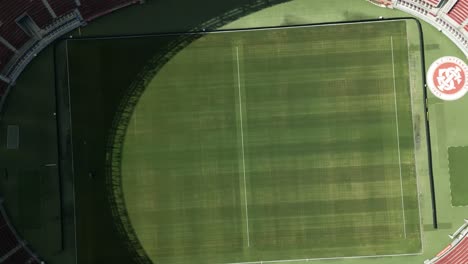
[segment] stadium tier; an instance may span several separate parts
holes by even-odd
[[[104,0],[100,1],[92,0],[81,0],[81,5],[79,9],[84,18],[89,21],[106,14],[129,5],[139,3],[142,1],[138,0]]]
[[[30,37],[15,23],[4,23],[0,28],[0,36],[6,40],[12,46],[17,49],[21,48],[28,40]]]
[[[22,247],[10,256],[4,260],[5,261],[1,263],[8,264],[37,264],[41,263],[35,256],[31,255],[31,254],[26,248]]]
[[[425,2],[426,2],[433,6],[438,6],[440,4],[441,0],[425,0]]]
[[[0,228],[0,237],[2,238],[0,241],[0,254],[3,256],[7,255],[7,254],[13,250],[19,245],[18,241],[15,236],[10,229],[8,225],[4,225],[4,226]]]
[[[42,28],[51,23],[52,23],[53,19],[53,18],[45,6],[41,1],[20,0],[16,0],[14,1],[15,5],[20,7],[23,6],[22,14],[20,14],[20,18],[22,16],[24,12],[33,19],[36,24],[41,28]]]
[[[12,57],[14,53],[13,51],[9,49],[5,46],[0,43],[0,68],[6,65],[8,62]],[[1,83],[0,85],[1,87]]]
[[[449,12],[448,11],[448,16],[458,23],[458,24],[462,24],[468,17],[468,0],[458,0],[457,2]]]
[[[459,243],[442,254],[436,262],[433,263],[440,264],[464,264],[468,263],[468,237],[464,237]]]
[[[1,204],[2,201],[0,199],[0,263],[9,264],[32,264],[41,263],[39,259],[32,253],[18,237],[12,226],[10,224],[7,217],[6,213]]]
[[[15,1],[0,1],[0,99],[5,92],[6,87],[11,86],[27,64],[31,61],[35,54],[39,53],[44,47],[60,36],[80,26],[84,26],[88,20],[89,21],[124,7],[134,4],[144,2],[141,0],[83,0],[79,1],[69,0],[46,0],[40,1],[19,0]],[[2,104],[3,100],[0,100],[0,109]],[[5,79],[10,82],[5,84]]]
[[[76,7],[74,0],[49,0],[48,2],[56,15],[57,16],[61,16],[68,13],[72,12]]]

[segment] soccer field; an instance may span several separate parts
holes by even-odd
[[[154,263],[182,264],[195,263],[232,263],[382,255],[413,254],[421,252],[420,225],[415,167],[406,21],[395,21],[224,32],[207,34],[183,50],[163,67],[145,90],[134,112],[127,132],[122,155],[122,188],[129,217],[141,244]]]

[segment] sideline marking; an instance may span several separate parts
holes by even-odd
[[[282,30],[302,28],[317,27],[338,26],[342,26],[360,24],[386,23],[392,23],[404,21],[409,19],[402,19],[395,18],[388,20],[374,20],[368,21],[346,22],[333,22],[322,24],[310,24],[290,26],[262,27],[264,28],[231,29],[226,29],[215,31],[207,31],[185,32],[177,32],[145,34],[134,35],[116,36],[94,37],[78,37],[74,38],[75,41],[79,41],[91,39],[96,40],[121,39],[128,38],[146,38],[149,36],[163,36],[186,35],[199,35],[202,33],[203,35],[214,34],[220,34],[232,32],[250,32],[259,31],[278,30]]]
[[[404,204],[403,189],[402,175],[401,160],[400,144],[399,137],[398,113],[397,103],[396,88],[395,71],[394,58],[393,37],[392,35],[390,38],[391,45],[392,59],[393,81],[394,96],[395,116],[396,125],[397,139],[397,147],[398,151],[399,167],[400,184],[401,198],[401,205],[402,209],[403,225],[404,237],[407,238],[406,227],[405,208]]]
[[[77,245],[77,219],[76,221],[77,215],[76,202],[75,179],[74,157],[73,142],[73,134],[72,113],[71,94],[70,77],[70,73],[69,69],[70,67],[69,60],[68,39],[65,43],[66,55],[67,77],[68,98],[69,116],[70,132],[71,144],[71,162],[73,182],[73,205],[74,215],[73,219],[74,223],[75,252],[78,252]],[[75,260],[77,264],[78,262],[78,254],[75,254]]]
[[[254,264],[273,263],[277,263],[282,262],[280,263],[289,262],[302,262],[326,260],[333,260],[354,259],[360,259],[371,258],[392,257],[414,256],[418,256],[423,254],[421,253],[409,253],[407,254],[397,254],[375,255],[354,256],[344,257],[340,257],[320,258],[316,258],[294,259],[275,260],[263,261],[240,262],[224,263],[225,264]]]
[[[243,174],[244,190],[245,207],[246,221],[247,244],[248,248],[249,246],[250,248],[249,226],[248,213],[248,208],[246,184],[245,158],[244,147],[243,123],[242,106],[241,82],[240,73],[239,53],[239,49],[236,45],[236,52],[237,74],[238,85],[239,107],[240,119],[241,137],[242,159]]]

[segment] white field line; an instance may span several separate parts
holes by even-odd
[[[418,128],[423,126],[415,126],[414,115],[414,110],[413,91],[416,86],[412,84],[415,82],[411,73],[411,66],[412,66],[410,50],[409,38],[407,38],[408,65],[408,71],[410,83],[410,95],[411,117],[411,123],[413,127],[413,152],[415,164],[415,172],[417,189],[418,205],[419,218],[420,230],[420,237],[422,252],[424,252],[423,226],[422,220],[421,207],[420,190],[421,188],[419,180],[418,165],[416,150],[416,135],[417,131],[414,131],[414,127]]]
[[[295,259],[273,260],[263,261],[241,262],[223,263],[226,264],[254,264],[275,263],[283,263],[298,262],[302,262],[326,260],[336,260],[357,259],[375,258],[390,257],[395,257],[414,256],[418,256],[423,254],[421,253],[410,253],[408,254],[398,254],[376,255],[371,255],[357,256],[341,257],[319,258],[313,258]]]
[[[69,107],[69,118],[70,130],[71,160],[72,174],[73,180],[75,177],[74,162],[73,139],[72,115],[71,93],[70,80],[69,60],[68,41],[66,41],[65,46],[66,52],[66,56],[67,78],[68,97]],[[75,252],[79,252],[77,250],[77,238],[76,207],[76,193],[74,183],[73,185],[73,190],[74,220],[74,224],[75,248]],[[75,254],[75,258],[76,264],[78,264],[78,254]]]
[[[404,18],[399,20],[395,20],[367,21],[343,23],[334,23],[314,25],[303,25],[287,27],[258,28],[245,29],[239,28],[234,29],[230,28],[221,29],[221,31],[216,31],[194,32],[185,32],[177,34],[178,33],[169,33],[169,35],[193,35],[203,33],[204,35],[213,34],[221,34],[233,32],[240,32],[238,31],[245,32],[261,31],[276,30],[284,30],[302,28],[322,27],[335,26],[342,26],[358,24],[362,24],[385,23],[393,23],[406,20]],[[98,37],[94,37],[91,39],[100,40],[115,39],[132,38],[136,39],[141,38],[147,38],[149,35],[136,35],[132,36],[116,36]],[[87,38],[81,38],[83,39],[76,38],[75,41],[81,41]],[[156,36],[159,34],[153,34],[152,36]]]
[[[242,101],[241,85],[240,70],[239,53],[239,49],[240,48],[236,47],[236,52],[237,74],[238,86],[239,108],[240,120],[241,138],[242,160],[243,173],[244,193],[245,209],[246,223],[247,245],[249,248],[250,246],[249,223],[248,214],[248,204],[247,195],[246,182],[245,159],[244,143],[243,126]]]
[[[402,177],[401,156],[400,147],[399,135],[398,114],[397,102],[396,89],[395,69],[394,58],[394,54],[393,39],[392,35],[390,40],[391,44],[392,59],[393,81],[394,96],[395,116],[396,125],[397,143],[398,154],[399,168],[400,183],[401,197],[401,205],[402,209],[403,227],[404,235],[405,239],[407,237],[406,228],[405,207],[404,204],[403,182]]]

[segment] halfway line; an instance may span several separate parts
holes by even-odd
[[[401,157],[400,146],[399,135],[398,114],[397,101],[396,90],[395,69],[394,58],[393,37],[392,35],[390,39],[391,45],[392,59],[393,81],[394,96],[395,116],[396,125],[397,139],[398,154],[399,164],[400,187],[401,193],[401,205],[402,209],[403,225],[404,237],[407,238],[406,227],[405,209],[404,202],[403,183],[402,176]]]
[[[246,221],[247,244],[249,248],[250,246],[249,228],[248,211],[247,193],[246,184],[246,178],[245,163],[244,144],[243,125],[242,104],[241,84],[240,73],[239,53],[239,49],[236,45],[236,55],[237,71],[238,87],[239,107],[240,119],[241,137],[242,159],[243,174],[244,190],[245,209]]]

